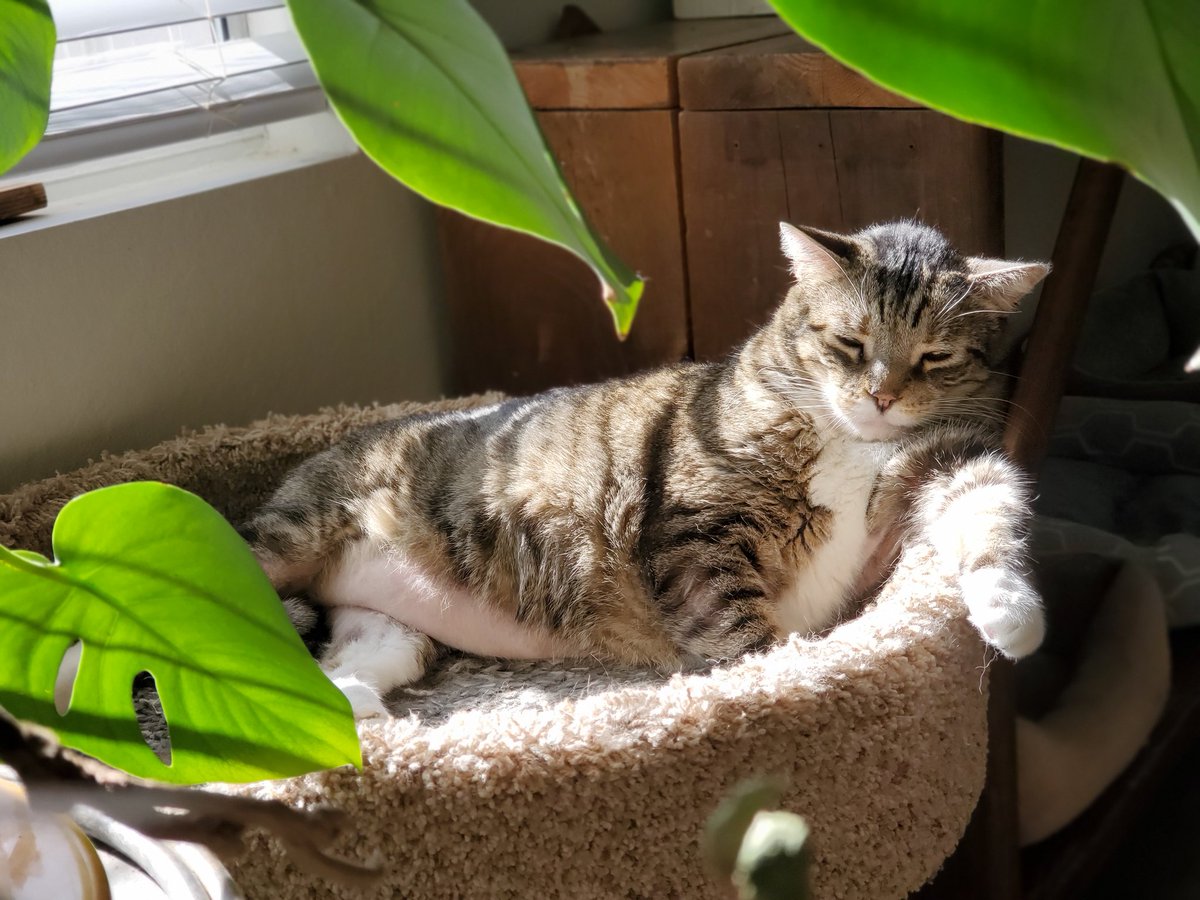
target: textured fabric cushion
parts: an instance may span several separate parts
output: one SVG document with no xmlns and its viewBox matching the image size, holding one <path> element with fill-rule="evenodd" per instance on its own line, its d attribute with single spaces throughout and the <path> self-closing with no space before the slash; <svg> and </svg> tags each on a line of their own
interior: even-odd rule
<svg viewBox="0 0 1200 900">
<path fill-rule="evenodd" d="M 807 816 L 814 832 L 816 896 L 873 900 L 903 897 L 930 878 L 958 842 L 983 786 L 986 751 L 986 653 L 926 547 L 909 547 L 876 602 L 820 640 L 792 639 L 775 650 L 711 670 L 667 674 L 579 664 L 506 664 L 454 656 L 425 682 L 388 698 L 396 718 L 361 725 L 366 770 L 339 769 L 295 779 L 227 788 L 241 794 L 277 798 L 296 805 L 333 804 L 350 812 L 357 826 L 340 848 L 349 856 L 386 861 L 389 873 L 374 897 L 465 897 L 721 897 L 706 875 L 697 844 L 705 820 L 721 796 L 740 780 L 760 774 L 782 775 L 790 785 L 785 805 Z M 0 542 L 48 553 L 52 517 L 70 497 L 87 489 L 137 479 L 160 479 L 193 490 L 237 522 L 264 500 L 290 467 L 355 427 L 421 408 L 404 404 L 389 407 L 339 408 L 304 417 L 274 416 L 246 428 L 215 427 L 138 452 L 112 457 L 0 497 Z M 231 869 L 249 898 L 361 896 L 314 880 L 294 870 L 265 835 Z M 478 398 L 435 404 L 445 409 L 480 402 Z"/>
</svg>

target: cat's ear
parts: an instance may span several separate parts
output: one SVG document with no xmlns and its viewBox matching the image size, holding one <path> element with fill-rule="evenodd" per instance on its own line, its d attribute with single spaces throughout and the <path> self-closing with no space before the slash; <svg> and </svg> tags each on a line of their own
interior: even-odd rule
<svg viewBox="0 0 1200 900">
<path fill-rule="evenodd" d="M 843 276 L 847 266 L 857 252 L 859 246 L 853 239 L 842 235 L 809 227 L 797 227 L 785 222 L 780 222 L 781 248 L 790 261 L 793 274 L 799 283 L 814 279 L 835 279 Z"/>
<path fill-rule="evenodd" d="M 1000 311 L 1011 311 L 1051 270 L 1049 263 L 1034 262 L 1029 263 L 968 256 L 966 260 L 971 294 L 983 302 L 987 307 Z"/>
</svg>

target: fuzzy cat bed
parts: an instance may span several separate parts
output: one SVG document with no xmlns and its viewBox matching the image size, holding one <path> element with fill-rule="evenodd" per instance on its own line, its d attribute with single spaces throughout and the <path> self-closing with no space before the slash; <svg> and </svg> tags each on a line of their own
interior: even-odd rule
<svg viewBox="0 0 1200 900">
<path fill-rule="evenodd" d="M 229 791 L 302 805 L 331 804 L 350 812 L 356 828 L 340 849 L 349 857 L 382 860 L 389 870 L 375 897 L 720 897 L 721 889 L 708 878 L 698 845 L 704 823 L 721 797 L 743 778 L 780 774 L 790 785 L 784 805 L 808 817 L 814 837 L 816 897 L 877 899 L 905 897 L 935 874 L 964 831 L 983 785 L 986 753 L 986 653 L 945 577 L 936 571 L 926 548 L 909 547 L 876 602 L 820 640 L 793 639 L 769 652 L 715 668 L 665 675 L 601 665 L 508 663 L 450 656 L 423 682 L 387 698 L 395 718 L 360 725 L 365 764 L 362 774 L 346 768 L 289 780 L 233 787 Z M 405 404 L 386 407 L 340 408 L 305 417 L 274 416 L 246 428 L 215 427 L 142 451 L 115 456 L 0 497 L 0 542 L 47 553 L 53 516 L 70 497 L 85 490 L 135 479 L 162 479 L 196 492 L 237 523 L 263 501 L 289 468 L 356 427 L 422 408 Z M 249 898 L 361 896 L 298 873 L 265 835 L 231 869 Z M 434 403 L 440 409 L 461 407 L 481 400 Z"/>
</svg>

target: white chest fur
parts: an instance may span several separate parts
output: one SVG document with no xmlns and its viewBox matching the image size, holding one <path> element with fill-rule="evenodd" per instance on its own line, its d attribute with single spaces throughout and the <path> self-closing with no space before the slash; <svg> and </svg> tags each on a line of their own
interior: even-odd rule
<svg viewBox="0 0 1200 900">
<path fill-rule="evenodd" d="M 779 600 L 779 624 L 788 631 L 806 633 L 822 630 L 833 623 L 871 552 L 872 547 L 866 524 L 867 505 L 879 471 L 896 447 L 890 442 L 868 443 L 838 436 L 828 443 L 816 461 L 817 472 L 809 483 L 810 501 L 831 511 L 830 538 L 813 552 Z"/>
</svg>

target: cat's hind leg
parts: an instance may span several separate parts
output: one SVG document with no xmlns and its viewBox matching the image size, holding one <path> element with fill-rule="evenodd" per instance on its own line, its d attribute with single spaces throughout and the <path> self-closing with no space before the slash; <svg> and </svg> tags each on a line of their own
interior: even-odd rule
<svg viewBox="0 0 1200 900">
<path fill-rule="evenodd" d="M 329 610 L 331 638 L 320 660 L 321 668 L 349 700 L 357 720 L 388 715 L 382 698 L 394 688 L 420 679 L 436 656 L 435 643 L 428 637 L 379 612 L 357 607 L 334 607 Z"/>
<path fill-rule="evenodd" d="M 307 592 L 324 569 L 360 531 L 352 505 L 346 498 L 355 496 L 359 486 L 353 482 L 352 474 L 359 468 L 351 452 L 343 446 L 336 446 L 307 460 L 291 472 L 275 493 L 238 529 L 281 598 Z"/>
<path fill-rule="evenodd" d="M 765 650 L 778 641 L 779 634 L 766 599 L 767 591 L 760 576 L 747 562 L 740 565 L 731 553 L 724 565 L 699 565 L 688 567 L 676 580 L 675 593 L 662 598 L 664 611 L 668 610 L 669 627 L 678 648 L 686 653 L 706 659 L 725 660 L 738 658 L 747 653 Z"/>
</svg>

